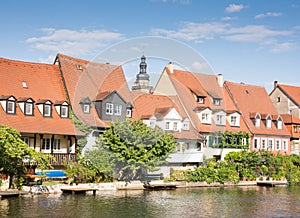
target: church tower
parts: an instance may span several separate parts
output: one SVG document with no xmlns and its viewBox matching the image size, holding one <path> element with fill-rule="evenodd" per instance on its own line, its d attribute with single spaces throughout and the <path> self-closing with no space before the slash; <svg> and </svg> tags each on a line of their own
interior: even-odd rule
<svg viewBox="0 0 300 218">
<path fill-rule="evenodd" d="M 141 91 L 149 93 L 152 88 L 152 86 L 149 86 L 149 75 L 148 75 L 146 70 L 147 66 L 146 62 L 146 58 L 144 55 L 141 57 L 141 61 L 139 66 L 140 68 L 140 72 L 137 74 L 135 83 L 134 84 L 132 87 L 132 91 L 133 90 Z"/>
</svg>

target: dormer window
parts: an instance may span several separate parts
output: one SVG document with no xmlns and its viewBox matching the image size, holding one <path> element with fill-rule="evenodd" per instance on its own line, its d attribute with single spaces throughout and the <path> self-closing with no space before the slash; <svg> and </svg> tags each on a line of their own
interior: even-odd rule
<svg viewBox="0 0 300 218">
<path fill-rule="evenodd" d="M 189 124 L 190 126 L 189 122 L 190 123 L 189 119 L 186 118 L 183 122 L 182 130 L 189 130 Z"/>
<path fill-rule="evenodd" d="M 82 65 L 78 64 L 77 67 L 78 70 L 81 71 L 83 70 Z"/>
<path fill-rule="evenodd" d="M 29 99 L 25 102 L 24 107 L 24 114 L 30 116 L 34 115 L 33 114 L 33 110 L 34 108 L 33 101 L 31 99 Z"/>
<path fill-rule="evenodd" d="M 277 120 L 277 129 L 282 129 L 282 120 L 280 116 Z"/>
<path fill-rule="evenodd" d="M 46 117 L 51 117 L 52 115 L 52 110 L 51 103 L 50 102 L 46 102 L 44 105 L 43 112 L 43 116 Z"/>
<path fill-rule="evenodd" d="M 202 104 L 206 103 L 205 102 L 205 98 L 200 96 L 197 96 L 197 103 Z"/>
<path fill-rule="evenodd" d="M 220 101 L 222 100 L 218 98 L 214 98 L 213 101 L 213 105 L 218 106 L 220 106 Z"/>
<path fill-rule="evenodd" d="M 29 116 L 33 116 L 34 112 L 34 102 L 32 98 L 19 98 L 17 101 L 20 108 L 24 115 Z"/>
<path fill-rule="evenodd" d="M 277 101 L 278 103 L 282 101 L 281 100 L 280 96 L 277 96 Z"/>
<path fill-rule="evenodd" d="M 266 126 L 267 128 L 271 128 L 272 122 L 271 118 L 269 115 L 266 120 Z"/>
<path fill-rule="evenodd" d="M 59 101 L 61 102 L 56 102 L 54 105 L 57 112 L 61 118 L 68 118 L 69 116 L 69 106 L 67 102 L 65 101 Z"/>
<path fill-rule="evenodd" d="M 16 112 L 16 100 L 13 96 L 7 99 L 6 112 L 9 114 L 15 114 Z"/>
<path fill-rule="evenodd" d="M 126 117 L 131 118 L 132 116 L 132 110 L 131 109 L 127 109 L 126 112 Z"/>
<path fill-rule="evenodd" d="M 88 114 L 90 113 L 91 103 L 91 99 L 90 101 L 89 97 L 86 97 L 86 98 L 80 101 L 80 104 L 82 108 L 83 113 Z"/>
<path fill-rule="evenodd" d="M 91 113 L 90 112 L 90 105 L 88 104 L 84 104 L 83 107 L 83 112 L 87 114 Z"/>
<path fill-rule="evenodd" d="M 256 115 L 255 120 L 255 127 L 258 127 L 259 129 L 260 125 L 260 116 L 258 115 Z"/>
</svg>

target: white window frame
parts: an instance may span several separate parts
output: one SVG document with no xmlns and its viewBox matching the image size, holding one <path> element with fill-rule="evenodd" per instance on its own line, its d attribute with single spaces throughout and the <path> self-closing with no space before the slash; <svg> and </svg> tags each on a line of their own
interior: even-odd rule
<svg viewBox="0 0 300 218">
<path fill-rule="evenodd" d="M 42 150 L 46 150 L 47 151 L 51 150 L 51 138 L 43 138 L 42 140 L 42 144 L 41 147 L 42 145 Z"/>
<path fill-rule="evenodd" d="M 63 118 L 68 118 L 69 113 L 68 108 L 69 110 L 68 106 L 64 105 L 62 105 L 60 109 L 60 116 Z"/>
<path fill-rule="evenodd" d="M 273 146 L 274 143 L 274 140 L 272 139 L 268 139 L 268 146 L 267 150 L 271 150 L 270 151 L 274 150 L 273 148 L 274 144 Z"/>
<path fill-rule="evenodd" d="M 88 104 L 83 104 L 83 111 L 85 114 L 89 114 L 90 112 L 90 105 Z"/>
<path fill-rule="evenodd" d="M 213 101 L 213 105 L 217 106 L 221 106 L 220 105 L 221 100 L 216 98 L 214 98 Z"/>
<path fill-rule="evenodd" d="M 127 109 L 126 112 L 126 117 L 131 118 L 132 116 L 132 110 L 131 109 Z"/>
<path fill-rule="evenodd" d="M 15 114 L 16 112 L 16 102 L 13 100 L 7 100 L 7 105 L 6 109 L 8 110 L 6 110 L 8 114 Z"/>
<path fill-rule="evenodd" d="M 275 149 L 277 150 L 281 150 L 281 144 L 279 139 L 278 138 L 275 142 Z"/>
<path fill-rule="evenodd" d="M 277 121 L 277 129 L 280 129 L 281 131 L 282 127 L 282 123 L 283 123 L 281 119 L 279 118 Z"/>
<path fill-rule="evenodd" d="M 46 117 L 51 117 L 52 115 L 52 108 L 50 104 L 44 104 L 43 112 L 43 116 Z M 47 111 L 48 109 L 48 113 Z"/>
<path fill-rule="evenodd" d="M 287 151 L 288 149 L 288 143 L 286 139 L 285 139 L 281 142 L 283 143 L 282 148 L 282 150 Z"/>
<path fill-rule="evenodd" d="M 272 121 L 270 117 L 269 116 L 266 120 L 266 126 L 267 128 L 271 128 L 272 126 Z"/>
<path fill-rule="evenodd" d="M 61 139 L 54 139 L 53 144 L 53 150 L 61 150 Z"/>
<path fill-rule="evenodd" d="M 113 104 L 111 103 L 106 103 L 106 114 L 108 115 L 112 115 L 113 113 Z"/>
<path fill-rule="evenodd" d="M 266 144 L 267 140 L 265 139 L 261 139 L 261 149 L 266 150 L 267 148 L 267 142 Z"/>
<path fill-rule="evenodd" d="M 24 114 L 26 115 L 30 115 L 29 116 L 33 115 L 33 110 L 34 106 L 32 102 L 25 102 L 24 108 L 25 106 L 24 110 Z"/>
<path fill-rule="evenodd" d="M 253 148 L 255 149 L 259 149 L 260 145 L 259 147 L 259 139 L 255 138 L 254 137 L 253 144 Z M 256 143 L 256 148 L 255 146 Z"/>
<path fill-rule="evenodd" d="M 120 116 L 122 113 L 122 105 L 119 105 L 115 104 L 114 107 L 114 115 Z"/>
<path fill-rule="evenodd" d="M 260 125 L 260 120 L 261 120 L 259 116 L 256 116 L 255 119 L 255 127 L 258 127 L 259 129 Z"/>
<path fill-rule="evenodd" d="M 166 130 L 170 130 L 170 122 L 168 121 L 166 122 L 165 123 L 165 128 Z"/>
<path fill-rule="evenodd" d="M 174 122 L 173 125 L 173 130 L 176 131 L 178 130 L 178 122 Z"/>
</svg>

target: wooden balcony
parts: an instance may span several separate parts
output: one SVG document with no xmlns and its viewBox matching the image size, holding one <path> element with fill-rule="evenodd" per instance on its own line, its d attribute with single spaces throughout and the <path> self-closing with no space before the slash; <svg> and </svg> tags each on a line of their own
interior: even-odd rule
<svg viewBox="0 0 300 218">
<path fill-rule="evenodd" d="M 56 162 L 51 160 L 50 158 L 50 162 L 53 167 L 54 166 L 62 166 L 66 163 L 71 162 L 75 162 L 77 161 L 76 156 L 76 154 L 72 153 L 68 154 L 64 153 L 53 153 L 52 155 L 54 158 L 55 156 Z"/>
</svg>

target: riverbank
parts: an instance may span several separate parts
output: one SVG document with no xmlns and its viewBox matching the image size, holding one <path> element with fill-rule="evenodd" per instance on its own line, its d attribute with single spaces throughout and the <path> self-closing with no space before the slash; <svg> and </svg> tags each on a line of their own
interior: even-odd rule
<svg viewBox="0 0 300 218">
<path fill-rule="evenodd" d="M 33 186 L 24 186 L 23 189 L 25 191 L 32 194 L 57 194 L 62 193 L 62 189 L 71 187 L 82 188 L 96 189 L 98 191 L 106 191 L 129 190 L 145 190 L 144 184 L 140 181 L 132 181 L 130 182 L 120 182 L 104 183 L 100 183 L 78 184 L 79 185 L 74 184 L 72 185 L 58 184 L 50 186 L 37 185 Z M 230 182 L 222 184 L 220 183 L 211 183 L 209 184 L 205 182 L 165 182 L 162 180 L 150 181 L 150 183 L 156 185 L 154 184 L 160 185 L 160 184 L 176 186 L 178 188 L 185 188 L 208 187 L 215 187 L 250 186 L 257 186 L 262 181 L 256 180 L 258 181 L 242 181 L 238 183 L 234 183 Z M 268 185 L 272 186 L 281 185 L 287 185 L 287 180 L 283 181 L 264 181 Z"/>
</svg>

